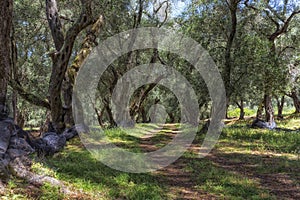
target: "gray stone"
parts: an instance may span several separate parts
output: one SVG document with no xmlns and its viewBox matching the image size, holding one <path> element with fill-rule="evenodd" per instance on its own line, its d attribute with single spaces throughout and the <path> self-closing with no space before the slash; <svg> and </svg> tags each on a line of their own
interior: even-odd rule
<svg viewBox="0 0 300 200">
<path fill-rule="evenodd" d="M 63 135 L 57 135 L 59 134 L 52 132 L 48 132 L 50 133 L 44 133 L 42 139 L 42 140 L 47 148 L 45 150 L 50 152 L 46 153 L 50 155 L 55 153 L 58 152 L 63 149 L 66 144 L 66 137 Z"/>
<path fill-rule="evenodd" d="M 8 149 L 7 152 L 12 159 L 14 159 L 14 158 L 26 155 L 28 155 L 34 152 L 34 150 L 28 143 L 24 138 L 20 138 L 20 137 L 15 136 L 10 139 L 10 144 Z"/>
<path fill-rule="evenodd" d="M 65 130 L 62 134 L 66 139 L 67 140 L 69 140 L 73 138 L 78 135 L 78 133 L 75 126 L 71 128 Z"/>
<path fill-rule="evenodd" d="M 31 154 L 30 153 L 26 151 L 18 149 L 9 149 L 8 148 L 7 153 L 11 159 L 15 159 L 15 158 L 27 155 Z"/>
<path fill-rule="evenodd" d="M 254 128 L 260 128 L 273 130 L 274 129 L 277 127 L 276 123 L 274 122 L 271 124 L 260 119 L 255 119 L 252 124 L 251 127 Z"/>
<path fill-rule="evenodd" d="M 3 154 L 5 153 L 9 145 L 9 142 L 11 137 L 11 133 L 12 133 L 14 129 L 13 125 L 4 121 L 0 121 L 0 136 L 1 134 L 0 141 L 0 155 L 1 153 Z"/>
</svg>

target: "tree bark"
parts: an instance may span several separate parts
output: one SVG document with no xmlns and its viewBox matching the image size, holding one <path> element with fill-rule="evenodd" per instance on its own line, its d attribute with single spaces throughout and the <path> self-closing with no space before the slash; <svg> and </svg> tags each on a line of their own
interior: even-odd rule
<svg viewBox="0 0 300 200">
<path fill-rule="evenodd" d="M 259 105 L 257 110 L 256 117 L 258 119 L 262 119 L 263 118 L 264 104 L 264 99 Z"/>
<path fill-rule="evenodd" d="M 283 96 L 279 99 L 280 98 L 276 98 L 277 102 L 278 113 L 277 116 L 279 119 L 283 119 L 283 109 L 285 100 L 285 96 Z"/>
<path fill-rule="evenodd" d="M 98 122 L 101 127 L 104 125 L 103 121 L 102 117 L 103 119 L 103 115 L 104 113 L 105 107 L 104 107 L 99 111 L 96 107 L 95 110 L 97 117 Z"/>
<path fill-rule="evenodd" d="M 274 113 L 272 102 L 272 98 L 271 95 L 265 95 L 264 98 L 264 103 L 266 118 L 266 122 L 269 123 L 270 127 L 274 122 L 275 124 Z"/>
<path fill-rule="evenodd" d="M 13 174 L 18 177 L 24 179 L 29 183 L 37 185 L 42 185 L 46 183 L 50 183 L 52 185 L 60 188 L 61 192 L 63 192 L 65 194 L 73 194 L 72 190 L 66 186 L 59 180 L 49 176 L 41 175 L 36 174 L 28 170 L 31 161 L 27 158 L 25 157 L 15 158 L 11 163 L 10 161 L 10 169 L 12 173 Z"/>
<path fill-rule="evenodd" d="M 74 24 L 67 32 L 65 38 L 62 31 L 61 24 L 59 17 L 57 5 L 56 0 L 46 0 L 46 14 L 49 25 L 56 48 L 56 52 L 53 52 L 51 56 L 52 60 L 52 71 L 50 79 L 49 90 L 49 99 L 51 111 L 52 123 L 55 130 L 59 133 L 63 131 L 65 127 L 64 118 L 64 110 L 61 97 L 62 83 L 66 73 L 68 64 L 70 59 L 75 40 L 78 34 L 89 25 L 93 22 L 92 16 L 91 5 L 91 1 L 81 0 L 82 9 L 81 14 L 77 21 Z"/>
<path fill-rule="evenodd" d="M 62 25 L 59 16 L 58 9 L 56 0 L 46 0 L 46 14 L 49 25 L 53 39 L 55 46 L 56 50 L 58 51 L 63 47 L 64 41 L 64 37 L 62 29 Z"/>
<path fill-rule="evenodd" d="M 139 114 L 143 114 L 141 112 L 143 108 L 142 109 L 142 105 L 151 91 L 155 88 L 164 77 L 165 76 L 161 75 L 153 82 L 155 83 L 150 84 L 147 86 L 143 86 L 140 90 L 139 92 L 134 99 L 130 106 L 130 115 L 134 118 L 136 115 L 136 120 L 138 119 L 139 115 Z M 153 54 L 151 58 L 150 63 L 155 63 L 159 60 L 164 66 L 165 63 L 160 59 L 158 49 L 154 49 L 153 52 Z M 145 113 L 145 110 L 144 111 Z"/>
<path fill-rule="evenodd" d="M 244 108 L 244 101 L 241 99 L 239 104 L 238 102 L 236 103 L 240 110 L 240 114 L 239 119 L 242 120 L 243 120 L 245 115 Z"/>
<path fill-rule="evenodd" d="M 110 125 L 110 127 L 116 127 L 117 125 L 114 119 L 112 111 L 108 103 L 105 104 L 106 113 L 107 113 Z"/>
<path fill-rule="evenodd" d="M 1 0 L 0 5 L 1 12 L 0 17 L 0 43 L 1 41 L 0 48 L 0 72 L 1 70 L 0 77 L 0 105 L 5 105 L 6 103 L 7 87 L 9 79 L 11 72 L 11 37 L 10 39 L 12 26 L 13 4 L 13 0 Z"/>
<path fill-rule="evenodd" d="M 300 113 L 300 102 L 298 97 L 297 92 L 293 91 L 290 96 L 292 98 L 295 109 L 295 113 Z"/>
<path fill-rule="evenodd" d="M 231 23 L 230 32 L 227 41 L 225 55 L 225 65 L 223 73 L 224 87 L 225 85 L 226 95 L 226 118 L 228 118 L 227 112 L 228 110 L 230 99 L 232 93 L 231 80 L 232 57 L 231 54 L 233 44 L 236 33 L 237 23 L 237 18 L 236 14 L 238 5 L 240 1 L 241 0 L 228 0 L 226 2 L 230 12 L 231 19 Z"/>
<path fill-rule="evenodd" d="M 13 24 L 12 26 L 11 43 L 11 56 L 12 60 L 11 64 L 12 70 L 11 79 L 18 80 L 17 67 L 17 60 L 18 58 L 16 41 L 15 40 L 15 32 Z M 18 102 L 18 94 L 16 90 L 14 89 L 13 88 L 12 95 L 12 105 L 14 122 L 17 124 L 19 120 L 18 117 L 19 117 Z"/>
<path fill-rule="evenodd" d="M 9 84 L 14 90 L 18 92 L 19 96 L 20 96 L 24 99 L 30 103 L 31 103 L 37 106 L 43 107 L 50 110 L 50 105 L 47 99 L 44 99 L 41 97 L 33 94 L 28 91 L 27 91 L 22 87 L 18 81 L 11 79 L 9 82 Z"/>
<path fill-rule="evenodd" d="M 74 125 L 74 121 L 72 111 L 72 102 L 73 88 L 77 73 L 83 64 L 85 60 L 91 52 L 93 48 L 93 47 L 97 46 L 97 44 L 96 40 L 98 35 L 99 35 L 100 31 L 104 24 L 104 20 L 102 15 L 100 15 L 97 21 L 92 25 L 87 34 L 85 39 L 84 40 L 81 45 L 81 48 L 73 62 L 71 66 L 67 68 L 67 73 L 64 81 L 63 82 L 63 92 L 64 102 L 65 114 L 64 123 L 68 126 L 70 127 Z"/>
</svg>

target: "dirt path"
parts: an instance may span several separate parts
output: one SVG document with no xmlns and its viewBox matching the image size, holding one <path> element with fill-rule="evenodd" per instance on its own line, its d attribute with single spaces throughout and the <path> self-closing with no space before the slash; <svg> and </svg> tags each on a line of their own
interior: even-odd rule
<svg viewBox="0 0 300 200">
<path fill-rule="evenodd" d="M 261 155 L 254 152 L 253 154 L 248 156 L 247 159 L 249 161 L 237 162 L 233 160 L 241 155 L 234 153 L 228 156 L 221 152 L 216 150 L 215 150 L 207 157 L 212 161 L 220 166 L 225 169 L 241 174 L 246 177 L 257 180 L 259 181 L 261 186 L 266 189 L 270 191 L 270 193 L 277 197 L 279 199 L 288 199 L 292 200 L 296 199 L 300 199 L 300 170 L 292 167 L 286 167 L 280 173 L 276 172 L 272 173 L 257 172 L 255 163 L 259 162 L 263 164 L 261 165 L 266 168 L 276 168 L 276 165 L 280 164 L 276 157 L 269 155 Z M 299 177 L 292 177 L 291 175 L 293 170 L 294 174 L 299 174 Z"/>
<path fill-rule="evenodd" d="M 269 173 L 259 172 L 257 165 L 257 162 L 262 163 L 262 167 L 272 167 L 278 164 L 279 160 L 269 155 L 258 155 L 252 154 L 248 155 L 235 153 L 229 154 L 215 148 L 206 158 L 211 161 L 219 167 L 229 171 L 259 182 L 260 187 L 269 191 L 271 195 L 275 196 L 278 199 L 300 199 L 300 169 L 289 167 L 284 168 L 281 173 Z M 191 162 L 192 158 L 186 158 L 183 156 L 175 162 L 167 167 L 156 172 L 155 173 L 161 182 L 169 188 L 169 197 L 173 199 L 187 199 L 191 200 L 196 199 L 225 199 L 204 191 L 196 187 L 193 175 L 185 170 L 187 163 Z M 142 147 L 145 152 L 154 151 L 160 148 L 155 141 L 151 141 L 151 137 L 146 137 L 141 139 L 140 147 Z M 164 129 L 172 130 L 164 132 L 164 139 L 158 142 L 168 144 L 168 139 L 170 140 L 179 132 L 176 126 L 170 124 L 164 126 Z M 193 152 L 198 152 L 199 148 L 196 144 L 192 144 L 188 151 Z M 292 169 L 294 174 L 299 174 L 299 177 L 292 177 L 290 173 Z M 243 158 L 240 162 L 238 158 Z"/>
</svg>

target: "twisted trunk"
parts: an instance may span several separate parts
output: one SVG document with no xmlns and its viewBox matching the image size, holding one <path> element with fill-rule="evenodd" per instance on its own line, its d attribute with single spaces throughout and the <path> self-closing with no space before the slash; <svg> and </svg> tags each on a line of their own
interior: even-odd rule
<svg viewBox="0 0 300 200">
<path fill-rule="evenodd" d="M 62 31 L 62 28 L 59 16 L 58 11 L 56 0 L 46 0 L 46 14 L 53 40 L 55 45 L 56 51 L 51 54 L 52 62 L 52 71 L 50 79 L 49 90 L 49 102 L 50 104 L 52 121 L 54 129 L 59 133 L 63 131 L 65 127 L 64 116 L 65 114 L 62 102 L 61 95 L 62 87 L 62 83 L 66 73 L 68 65 L 71 55 L 75 40 L 78 34 L 89 25 L 92 23 L 91 1 L 87 1 L 81 0 L 82 8 L 81 15 L 71 28 L 67 32 L 65 36 Z"/>
<path fill-rule="evenodd" d="M 97 44 L 96 39 L 99 34 L 101 29 L 104 24 L 104 20 L 102 15 L 100 15 L 97 21 L 92 25 L 87 34 L 84 40 L 81 45 L 81 48 L 73 62 L 71 66 L 67 69 L 67 73 L 65 79 L 63 83 L 63 91 L 64 103 L 65 115 L 64 122 L 67 126 L 71 127 L 74 123 L 74 121 L 72 111 L 72 102 L 73 88 L 77 73 L 83 64 L 85 60 L 91 52 L 93 48 L 93 47 L 97 46 Z"/>
</svg>

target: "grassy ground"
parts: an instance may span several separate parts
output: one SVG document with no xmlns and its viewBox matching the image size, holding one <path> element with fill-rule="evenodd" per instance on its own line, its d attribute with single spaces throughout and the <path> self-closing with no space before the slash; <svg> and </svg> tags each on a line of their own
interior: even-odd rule
<svg viewBox="0 0 300 200">
<path fill-rule="evenodd" d="M 138 174 L 133 174 L 116 171 L 104 165 L 98 161 L 88 152 L 77 138 L 69 142 L 65 150 L 51 158 L 40 158 L 35 160 L 31 169 L 37 173 L 51 176 L 60 180 L 74 192 L 68 195 L 60 193 L 60 188 L 54 187 L 48 184 L 44 185 L 32 185 L 21 180 L 13 179 L 7 185 L 7 192 L 3 194 L 2 199 L 135 199 L 300 199 L 300 162 L 299 158 L 300 136 L 300 119 L 296 116 L 278 122 L 282 130 L 276 131 L 253 129 L 246 127 L 251 121 L 241 121 L 231 120 L 223 131 L 218 143 L 211 153 L 205 158 L 199 159 L 197 152 L 205 134 L 198 134 L 192 146 L 182 157 L 168 167 L 152 173 Z M 107 130 L 106 135 L 117 145 L 135 152 L 153 151 L 160 148 L 169 142 L 178 131 L 178 124 L 170 124 L 162 127 L 152 124 L 140 124 L 135 128 L 130 130 L 130 136 L 119 129 Z"/>
</svg>

